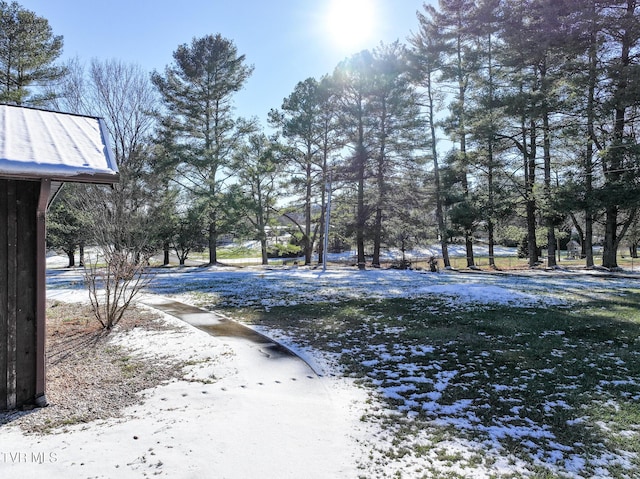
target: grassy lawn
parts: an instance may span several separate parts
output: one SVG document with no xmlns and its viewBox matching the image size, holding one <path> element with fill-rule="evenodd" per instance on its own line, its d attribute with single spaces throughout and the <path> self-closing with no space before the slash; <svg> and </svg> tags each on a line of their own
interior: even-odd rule
<svg viewBox="0 0 640 479">
<path fill-rule="evenodd" d="M 259 258 L 261 255 L 260 249 L 250 248 L 240 245 L 234 245 L 228 247 L 220 248 L 216 251 L 218 259 L 222 260 L 227 259 L 254 258 Z M 208 250 L 205 250 L 206 257 L 208 260 Z"/>
<path fill-rule="evenodd" d="M 221 247 L 217 250 L 217 256 L 220 261 L 244 259 L 259 259 L 261 255 L 259 248 L 246 246 L 238 244 L 234 244 L 229 246 Z M 529 268 L 528 259 L 515 256 L 498 256 L 494 258 L 495 265 L 500 270 L 525 269 Z M 619 266 L 628 270 L 640 270 L 640 259 L 631 257 L 627 254 L 619 254 L 617 260 Z M 566 251 L 562 251 L 558 263 L 559 267 L 580 268 L 585 266 L 585 259 L 567 259 Z M 467 268 L 467 261 L 465 257 L 461 256 L 450 255 L 450 263 L 452 268 L 462 270 Z M 206 262 L 209 258 L 209 253 L 207 248 L 201 251 L 192 251 L 189 255 L 190 260 Z M 482 269 L 489 269 L 489 256 L 475 254 L 474 260 L 475 265 Z M 417 260 L 412 260 L 412 267 L 429 270 L 428 258 L 424 257 Z M 595 265 L 599 265 L 603 262 L 601 255 L 597 252 L 594 258 Z M 445 268 L 441 257 L 438 261 L 440 268 Z M 541 259 L 546 262 L 546 254 L 544 250 Z M 256 264 L 250 261 L 246 264 Z"/>
<path fill-rule="evenodd" d="M 451 302 L 432 298 L 361 299 L 285 306 L 226 308 L 224 313 L 243 321 L 282 331 L 300 346 L 312 346 L 338 361 L 346 373 L 371 391 L 371 407 L 362 420 L 380 425 L 387 435 L 383 446 L 371 451 L 371 462 L 379 466 L 367 472 L 378 477 L 620 477 L 640 477 L 640 298 L 640 291 L 629 290 L 624 294 L 562 307 L 519 308 L 467 304 L 452 308 Z M 394 476 L 386 476 L 390 464 L 396 465 Z"/>
</svg>

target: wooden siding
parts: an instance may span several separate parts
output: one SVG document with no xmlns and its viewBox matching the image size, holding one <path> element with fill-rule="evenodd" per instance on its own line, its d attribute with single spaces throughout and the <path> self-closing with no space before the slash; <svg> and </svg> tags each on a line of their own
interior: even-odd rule
<svg viewBox="0 0 640 479">
<path fill-rule="evenodd" d="M 0 342 L 0 409 L 12 409 L 33 401 L 36 395 L 37 355 L 37 213 L 40 192 L 40 182 L 32 181 L 20 181 L 0 179 Z"/>
</svg>

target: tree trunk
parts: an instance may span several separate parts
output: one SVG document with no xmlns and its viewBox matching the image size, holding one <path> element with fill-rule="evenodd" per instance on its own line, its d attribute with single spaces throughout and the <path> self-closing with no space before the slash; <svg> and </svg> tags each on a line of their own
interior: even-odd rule
<svg viewBox="0 0 640 479">
<path fill-rule="evenodd" d="M 357 227 L 356 236 L 357 258 L 358 269 L 365 269 L 366 264 L 364 244 L 365 223 L 366 221 L 364 203 L 364 172 L 363 170 L 358 181 L 357 204 Z"/>
<path fill-rule="evenodd" d="M 615 205 L 610 205 L 606 207 L 605 218 L 605 235 L 603 247 L 603 251 L 602 266 L 611 269 L 618 269 L 617 258 L 617 248 L 618 244 L 617 233 L 618 222 L 617 224 L 618 212 L 618 207 Z"/>
<path fill-rule="evenodd" d="M 385 191 L 383 159 L 382 158 L 384 154 L 384 148 L 383 146 L 380 153 L 381 157 L 378 166 L 377 179 L 378 197 L 373 232 L 374 238 L 374 244 L 372 266 L 380 268 L 380 259 L 382 236 L 383 205 L 385 201 Z"/>
<path fill-rule="evenodd" d="M 68 258 L 68 268 L 76 267 L 75 266 L 75 251 L 73 250 L 70 250 L 66 251 Z"/>
<path fill-rule="evenodd" d="M 465 231 L 465 246 L 467 262 L 467 267 L 471 268 L 475 268 L 475 262 L 473 248 L 473 239 L 471 231 Z"/>
<path fill-rule="evenodd" d="M 582 252 L 585 259 L 585 263 L 586 267 L 590 269 L 594 267 L 593 244 L 593 214 L 589 206 L 585 212 L 585 220 L 584 241 L 582 245 Z"/>
<path fill-rule="evenodd" d="M 442 194 L 437 146 L 437 140 L 435 122 L 435 107 L 433 97 L 431 78 L 431 72 L 428 72 L 428 82 L 427 89 L 428 101 L 431 150 L 433 160 L 436 203 L 436 218 L 442 255 L 444 266 L 446 269 L 451 268 L 450 260 L 448 252 L 447 234 L 444 216 Z"/>
<path fill-rule="evenodd" d="M 262 265 L 268 265 L 268 256 L 267 245 L 267 241 L 265 237 L 260 238 L 261 246 Z"/>
<path fill-rule="evenodd" d="M 374 267 L 380 267 L 380 257 L 382 237 L 382 230 L 383 210 L 386 200 L 385 169 L 386 155 L 387 123 L 387 100 L 383 98 L 381 107 L 380 136 L 380 145 L 378 153 L 377 182 L 378 198 L 376 208 L 376 212 L 374 228 L 374 243 L 373 260 L 372 262 Z"/>
<path fill-rule="evenodd" d="M 364 143 L 364 136 L 363 113 L 361 108 L 360 113 L 358 127 L 358 140 L 356 152 L 357 182 L 358 182 L 357 191 L 357 207 L 356 230 L 357 264 L 359 269 L 364 270 L 366 265 L 364 243 L 366 220 L 366 216 L 364 200 L 364 189 L 366 166 L 366 153 Z"/>
<path fill-rule="evenodd" d="M 208 235 L 209 257 L 209 265 L 213 265 L 217 264 L 217 248 L 218 234 L 216 226 L 216 217 L 214 212 L 210 216 L 210 221 Z"/>
<path fill-rule="evenodd" d="M 324 248 L 325 244 L 325 231 L 328 231 L 325 224 L 327 220 L 327 197 L 328 193 L 327 189 L 331 187 L 328 182 L 327 168 L 326 155 L 325 153 L 323 164 L 323 186 L 321 189 L 321 203 L 322 207 L 321 212 L 320 223 L 321 227 L 318 242 L 318 264 L 326 265 L 325 258 L 326 252 Z"/>
<path fill-rule="evenodd" d="M 163 245 L 163 265 L 167 267 L 170 263 L 170 248 L 169 243 L 165 242 Z"/>
<path fill-rule="evenodd" d="M 546 203 L 547 248 L 547 267 L 552 268 L 557 267 L 556 256 L 556 242 L 554 213 L 551 209 L 551 195 L 551 155 L 550 132 L 549 116 L 548 107 L 546 103 L 546 96 L 548 92 L 547 84 L 546 63 L 540 70 L 543 93 L 543 109 L 542 113 L 543 127 L 543 141 L 544 185 L 544 191 Z"/>
<path fill-rule="evenodd" d="M 536 170 L 535 145 L 535 124 L 532 120 L 530 125 L 531 129 L 530 133 L 531 139 L 530 151 L 527 153 L 526 132 L 523 122 L 523 150 L 525 174 L 526 216 L 527 214 L 527 236 L 528 244 L 529 266 L 534 268 L 538 261 L 538 249 L 536 237 L 536 203 L 534 194 L 534 190 Z"/>
<path fill-rule="evenodd" d="M 84 267 L 85 263 L 85 256 L 84 243 L 80 243 L 79 248 L 79 265 L 80 267 Z"/>
<path fill-rule="evenodd" d="M 555 232 L 555 225 L 552 219 L 547 219 L 546 223 L 547 229 L 547 267 L 552 268 L 557 267 L 556 254 L 556 244 L 557 242 Z"/>
<path fill-rule="evenodd" d="M 305 203 L 305 238 L 303 239 L 304 243 L 304 265 L 310 265 L 312 260 L 313 244 L 311 233 L 311 213 L 312 191 L 312 183 L 311 158 L 310 160 L 311 153 L 309 150 L 307 154 L 308 155 L 306 167 L 306 180 Z"/>
<path fill-rule="evenodd" d="M 578 234 L 580 240 L 581 248 L 581 258 L 586 258 L 586 240 L 585 235 L 586 227 L 584 231 L 576 217 L 574 213 L 569 213 L 572 223 Z"/>
<path fill-rule="evenodd" d="M 536 239 L 536 221 L 535 216 L 536 208 L 534 200 L 528 199 L 526 203 L 527 223 L 528 254 L 529 256 L 529 266 L 532 267 L 536 266 L 538 259 L 538 249 Z"/>
<path fill-rule="evenodd" d="M 490 218 L 487 222 L 488 243 L 489 265 L 492 269 L 496 269 L 495 258 L 494 247 L 495 243 L 494 230 L 494 226 L 493 222 Z"/>
<path fill-rule="evenodd" d="M 320 220 L 321 228 L 318 241 L 318 260 L 317 265 L 324 264 L 325 256 L 326 253 L 324 249 L 325 236 L 324 236 L 326 216 L 326 211 L 327 207 L 325 203 L 326 199 L 325 189 L 323 187 L 323 191 L 321 199 L 322 208 Z"/>
<path fill-rule="evenodd" d="M 375 222 L 373 231 L 374 237 L 374 242 L 373 255 L 372 266 L 379 268 L 380 266 L 381 239 L 382 237 L 382 209 L 378 206 L 376 210 Z"/>
<path fill-rule="evenodd" d="M 488 249 L 489 259 L 489 266 L 494 269 L 496 269 L 494 251 L 495 242 L 494 231 L 495 204 L 494 189 L 494 178 L 493 163 L 494 159 L 493 152 L 493 138 L 489 138 L 488 151 L 487 185 L 489 202 L 489 210 L 487 216 Z"/>
</svg>

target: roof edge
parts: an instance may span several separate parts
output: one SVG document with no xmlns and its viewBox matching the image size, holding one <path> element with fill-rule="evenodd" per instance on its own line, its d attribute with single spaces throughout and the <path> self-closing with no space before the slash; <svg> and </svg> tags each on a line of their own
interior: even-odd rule
<svg viewBox="0 0 640 479">
<path fill-rule="evenodd" d="M 111 150 L 109 130 L 104 119 L 98 116 L 82 115 L 25 106 L 0 103 L 0 178 L 31 180 L 49 179 L 54 181 L 105 184 L 113 184 L 119 182 L 120 176 L 115 156 Z"/>
<path fill-rule="evenodd" d="M 11 104 L 11 103 L 0 102 L 0 106 L 5 106 L 18 108 L 22 109 L 33 110 L 49 113 L 60 114 L 77 117 L 88 118 L 99 120 L 103 120 L 103 117 L 95 115 L 82 114 L 51 109 L 52 108 L 43 108 L 34 106 L 22 105 Z"/>
<path fill-rule="evenodd" d="M 41 181 L 44 179 L 50 179 L 51 181 L 68 182 L 88 183 L 99 184 L 117 184 L 120 180 L 120 174 L 118 173 L 111 174 L 105 173 L 97 173 L 93 174 L 87 173 L 82 173 L 75 175 L 71 175 L 67 176 L 58 174 L 37 175 L 25 173 L 6 173 L 0 171 L 0 179 L 34 181 Z"/>
</svg>

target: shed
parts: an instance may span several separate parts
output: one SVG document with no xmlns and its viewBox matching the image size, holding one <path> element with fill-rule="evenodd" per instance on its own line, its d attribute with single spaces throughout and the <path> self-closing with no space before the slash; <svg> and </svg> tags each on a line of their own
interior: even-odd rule
<svg viewBox="0 0 640 479">
<path fill-rule="evenodd" d="M 45 220 L 47 208 L 64 182 L 86 182 L 98 184 L 113 184 L 119 181 L 118 169 L 109 145 L 106 126 L 100 118 L 0 104 L 0 410 L 13 409 L 28 404 L 45 405 L 46 271 L 46 227 Z"/>
<path fill-rule="evenodd" d="M 570 259 L 576 259 L 580 257 L 581 253 L 581 244 L 574 240 L 570 240 L 567 245 L 567 258 Z"/>
</svg>

